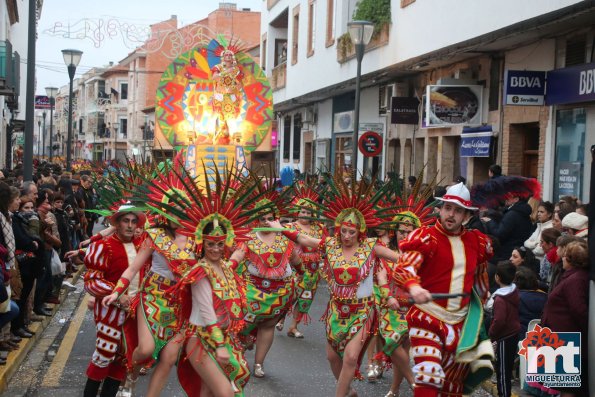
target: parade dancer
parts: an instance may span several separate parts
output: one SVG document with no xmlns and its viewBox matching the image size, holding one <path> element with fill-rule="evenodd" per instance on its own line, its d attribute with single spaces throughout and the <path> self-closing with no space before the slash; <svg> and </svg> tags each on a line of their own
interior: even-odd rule
<svg viewBox="0 0 595 397">
<path fill-rule="evenodd" d="M 376 304 L 385 304 L 395 310 L 398 306 L 396 299 L 389 296 L 385 269 L 376 269 L 377 257 L 397 262 L 399 256 L 388 248 L 378 244 L 376 238 L 365 238 L 368 228 L 381 226 L 383 222 L 373 207 L 386 192 L 382 190 L 373 195 L 371 187 L 366 187 L 361 183 L 358 189 L 352 184 L 350 189 L 341 178 L 334 178 L 330 184 L 330 190 L 323 203 L 324 216 L 335 221 L 335 237 L 315 238 L 293 231 L 287 230 L 282 233 L 303 246 L 317 249 L 324 259 L 321 275 L 328 283 L 330 298 L 325 315 L 327 346 L 326 351 L 332 372 L 337 380 L 335 397 L 357 396 L 351 384 L 377 320 L 376 311 Z M 382 302 L 375 302 L 374 291 L 374 276 L 376 272 L 378 286 L 382 292 Z M 278 221 L 268 222 L 271 227 L 278 228 L 282 226 Z"/>
<path fill-rule="evenodd" d="M 258 212 L 250 209 L 250 192 L 253 188 L 251 181 L 241 180 L 240 175 L 232 170 L 226 172 L 223 179 L 216 167 L 214 171 L 217 181 L 213 190 L 208 186 L 203 194 L 191 194 L 197 201 L 187 211 L 181 223 L 183 230 L 194 238 L 201 256 L 197 263 L 180 263 L 177 271 L 183 275 L 170 293 L 179 298 L 182 307 L 180 323 L 185 331 L 185 342 L 178 364 L 178 379 L 186 392 L 190 397 L 209 396 L 243 396 L 243 389 L 248 381 L 250 373 L 244 357 L 238 335 L 243 327 L 246 310 L 246 295 L 243 281 L 234 270 L 245 255 L 243 249 L 236 249 L 229 261 L 225 260 L 225 251 L 249 239 L 249 225 Z"/>
<path fill-rule="evenodd" d="M 124 361 L 123 340 L 124 334 L 122 326 L 127 315 L 128 299 L 124 296 L 118 304 L 106 307 L 101 304 L 101 299 L 114 291 L 119 292 L 122 286 L 117 283 L 122 274 L 134 260 L 138 250 L 146 235 L 135 236 L 135 230 L 146 222 L 145 213 L 132 211 L 132 204 L 123 204 L 110 218 L 110 223 L 116 228 L 116 232 L 111 236 L 92 243 L 89 247 L 84 259 L 85 264 L 88 270 L 85 276 L 85 290 L 95 298 L 94 309 L 94 317 L 96 325 L 97 338 L 95 351 L 86 372 L 88 378 L 84 391 L 84 397 L 95 397 L 101 385 L 101 397 L 115 396 L 122 380 L 126 378 L 126 367 Z"/>
<path fill-rule="evenodd" d="M 414 396 L 419 397 L 444 395 L 457 396 L 468 394 L 493 372 L 491 361 L 494 357 L 493 349 L 482 325 L 482 302 L 488 297 L 487 260 L 493 255 L 489 238 L 477 230 L 466 230 L 462 225 L 466 211 L 473 210 L 469 192 L 463 183 L 450 187 L 442 198 L 436 198 L 441 201 L 440 220 L 434 226 L 422 227 L 411 233 L 407 239 L 399 244 L 402 253 L 394 275 L 399 285 L 407 290 L 416 303 L 406 314 L 415 365 L 413 369 L 415 380 Z M 432 293 L 449 293 L 462 295 L 442 300 L 432 301 Z"/>
<path fill-rule="evenodd" d="M 383 261 L 383 265 L 387 270 L 390 295 L 396 297 L 400 307 L 396 310 L 391 310 L 383 306 L 379 306 L 379 336 L 383 342 L 383 347 L 379 355 L 389 358 L 393 369 L 393 375 L 391 387 L 385 397 L 393 397 L 398 395 L 401 382 L 405 378 L 410 386 L 413 387 L 414 381 L 413 374 L 410 367 L 409 350 L 410 346 L 406 316 L 409 306 L 407 292 L 398 286 L 392 275 L 396 270 L 396 262 Z M 424 207 L 427 194 L 418 195 L 414 193 L 410 196 L 406 210 L 401 211 L 392 219 L 396 224 L 395 234 L 388 238 L 389 233 L 385 232 L 383 236 L 379 238 L 379 242 L 384 244 L 395 252 L 399 253 L 398 246 L 399 242 L 404 241 L 412 231 L 424 225 L 429 225 L 436 219 L 431 216 L 432 210 L 431 206 Z M 377 299 L 380 299 L 380 291 L 377 291 Z M 431 193 L 432 189 L 426 191 Z"/>
<path fill-rule="evenodd" d="M 156 174 L 151 181 L 146 181 L 146 189 L 149 191 L 146 197 L 148 208 L 155 213 L 150 218 L 150 222 L 154 226 L 146 230 L 148 236 L 132 264 L 122 275 L 118 283 L 124 287 L 103 299 L 103 304 L 107 307 L 119 299 L 140 271 L 143 277 L 130 321 L 137 321 L 138 336 L 137 345 L 130 358 L 133 370 L 128 377 L 126 393 L 132 393 L 140 371 L 144 365 L 153 360 L 158 362 L 150 378 L 147 396 L 159 396 L 166 382 L 171 369 L 177 360 L 183 337 L 177 330 L 179 329 L 177 315 L 180 312 L 178 300 L 165 293 L 176 284 L 179 275 L 175 273 L 179 263 L 196 263 L 194 239 L 180 233 L 179 221 L 175 214 L 182 215 L 182 208 L 190 207 L 189 195 L 185 189 L 186 186 L 194 186 L 190 177 L 184 182 L 179 179 L 184 178 L 185 172 L 178 166 L 178 169 Z M 138 190 L 141 195 L 148 192 L 142 188 Z M 147 271 L 143 271 L 148 261 L 149 265 Z M 179 166 L 179 159 L 175 159 Z"/>
<path fill-rule="evenodd" d="M 248 349 L 256 340 L 256 348 L 253 375 L 258 378 L 265 377 L 264 360 L 273 343 L 275 326 L 290 310 L 295 288 L 295 280 L 293 267 L 299 266 L 300 259 L 294 243 L 278 232 L 264 231 L 258 231 L 250 233 L 250 240 L 242 245 L 245 257 L 237 270 L 244 276 L 246 283 L 246 292 L 248 303 L 248 311 L 245 317 L 246 326 L 242 333 Z M 272 190 L 273 184 L 270 184 L 264 196 L 254 204 L 254 209 L 258 214 L 258 226 L 266 228 L 268 223 L 279 219 L 284 205 L 281 197 L 277 192 Z"/>
<path fill-rule="evenodd" d="M 309 321 L 308 313 L 312 304 L 318 286 L 319 278 L 319 273 L 318 269 L 321 262 L 321 257 L 318 250 L 307 247 L 297 247 L 301 262 L 301 266 L 297 273 L 295 297 L 295 303 L 292 309 L 293 319 L 287 333 L 289 337 L 300 339 L 305 336 L 298 330 L 298 325 L 302 322 L 308 325 Z M 294 197 L 290 206 L 290 211 L 297 213 L 297 221 L 285 226 L 307 235 L 316 238 L 323 239 L 328 233 L 324 224 L 316 220 L 315 216 L 319 199 L 319 195 L 309 186 L 299 181 L 294 187 L 293 193 Z M 282 328 L 283 319 L 277 326 L 277 329 Z"/>
</svg>

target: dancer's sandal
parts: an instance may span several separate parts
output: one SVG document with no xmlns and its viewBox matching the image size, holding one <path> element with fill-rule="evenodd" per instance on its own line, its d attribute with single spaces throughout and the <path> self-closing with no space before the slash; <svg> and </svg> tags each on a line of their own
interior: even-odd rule
<svg viewBox="0 0 595 397">
<path fill-rule="evenodd" d="M 265 375 L 264 369 L 262 364 L 254 364 L 254 368 L 253 375 L 258 378 L 263 378 Z"/>
<path fill-rule="evenodd" d="M 303 333 L 302 333 L 296 328 L 292 329 L 291 329 L 287 332 L 287 336 L 290 337 L 298 339 L 303 339 L 304 337 Z"/>
<path fill-rule="evenodd" d="M 282 331 L 284 327 L 284 320 L 282 320 L 278 322 L 275 327 L 278 331 Z"/>
</svg>

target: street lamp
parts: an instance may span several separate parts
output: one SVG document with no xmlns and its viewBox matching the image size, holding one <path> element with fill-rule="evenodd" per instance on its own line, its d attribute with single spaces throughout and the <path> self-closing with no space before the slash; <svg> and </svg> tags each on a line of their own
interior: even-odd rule
<svg viewBox="0 0 595 397">
<path fill-rule="evenodd" d="M 69 90 L 68 124 L 67 149 L 66 170 L 71 172 L 72 148 L 72 118 L 73 108 L 72 110 L 73 102 L 73 81 L 76 70 L 82 56 L 83 52 L 79 50 L 70 49 L 62 50 L 64 61 L 67 67 L 70 81 Z"/>
<path fill-rule="evenodd" d="M 38 131 L 37 148 L 37 155 L 39 160 L 41 160 L 41 139 L 42 131 L 41 129 L 42 117 L 41 113 L 38 113 L 37 116 Z"/>
<path fill-rule="evenodd" d="M 374 29 L 374 24 L 367 21 L 353 21 L 348 23 L 348 28 L 350 36 L 355 48 L 357 63 L 356 88 L 355 97 L 354 122 L 354 128 L 352 141 L 353 155 L 352 163 L 353 171 L 353 183 L 355 183 L 357 178 L 358 139 L 359 125 L 360 99 L 360 89 L 361 63 L 363 59 L 365 47 L 370 42 Z"/>
<path fill-rule="evenodd" d="M 45 144 L 46 122 L 46 118 L 47 112 L 44 111 L 42 114 L 43 120 L 43 126 L 42 145 L 42 156 L 45 157 Z"/>
<path fill-rule="evenodd" d="M 50 101 L 50 135 L 49 146 L 50 144 L 49 153 L 49 162 L 52 163 L 53 153 L 53 110 L 55 103 L 55 97 L 58 92 L 58 87 L 46 87 L 45 89 Z"/>
</svg>

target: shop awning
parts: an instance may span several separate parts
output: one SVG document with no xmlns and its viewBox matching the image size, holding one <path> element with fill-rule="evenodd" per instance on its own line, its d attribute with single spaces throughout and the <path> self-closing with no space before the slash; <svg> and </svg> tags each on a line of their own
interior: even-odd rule
<svg viewBox="0 0 595 397">
<path fill-rule="evenodd" d="M 492 139 L 493 135 L 492 126 L 484 126 L 480 127 L 464 127 L 461 137 L 460 157 L 490 157 Z"/>
</svg>

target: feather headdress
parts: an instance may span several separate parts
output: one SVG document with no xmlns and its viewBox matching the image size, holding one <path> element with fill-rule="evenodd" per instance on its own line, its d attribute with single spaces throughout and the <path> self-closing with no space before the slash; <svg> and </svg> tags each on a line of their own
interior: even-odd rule
<svg viewBox="0 0 595 397">
<path fill-rule="evenodd" d="M 525 200 L 531 197 L 539 199 L 541 195 L 541 185 L 537 179 L 518 176 L 499 176 L 501 177 L 491 178 L 487 182 L 473 186 L 471 193 L 471 198 L 474 205 L 482 207 L 492 207 L 500 205 L 500 203 L 511 197 L 518 197 Z"/>
</svg>

